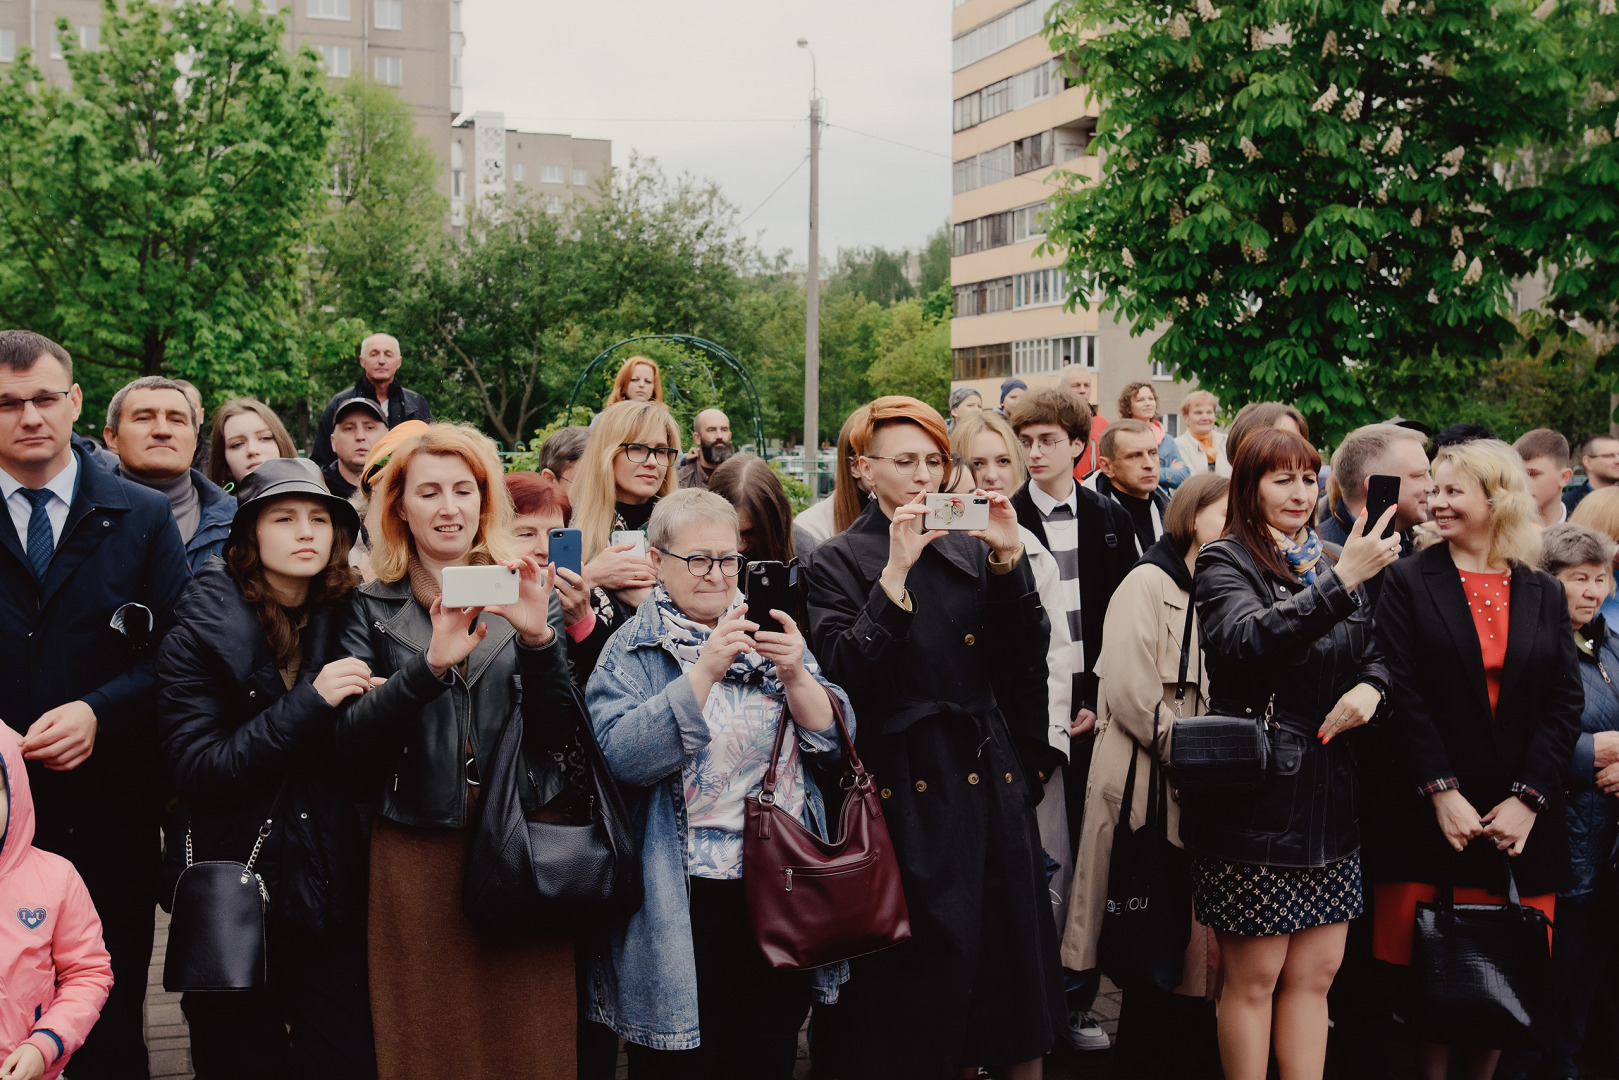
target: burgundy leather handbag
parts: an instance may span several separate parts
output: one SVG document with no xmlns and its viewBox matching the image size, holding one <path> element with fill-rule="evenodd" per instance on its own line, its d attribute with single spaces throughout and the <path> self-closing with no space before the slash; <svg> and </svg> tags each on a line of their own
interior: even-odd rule
<svg viewBox="0 0 1619 1080">
<path fill-rule="evenodd" d="M 747 796 L 743 857 L 743 878 L 751 922 L 761 950 L 772 967 L 787 969 L 815 968 L 878 951 L 910 938 L 911 930 L 898 865 L 874 782 L 863 766 L 848 733 L 840 701 L 828 692 L 844 752 L 843 805 L 835 841 L 824 841 L 776 804 L 777 772 L 784 738 L 792 723 L 784 702 L 769 763 L 758 796 Z"/>
</svg>

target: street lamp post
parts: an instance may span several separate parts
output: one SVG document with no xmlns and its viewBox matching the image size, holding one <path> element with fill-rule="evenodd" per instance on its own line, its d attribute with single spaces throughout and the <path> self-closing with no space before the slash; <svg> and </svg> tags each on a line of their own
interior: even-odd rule
<svg viewBox="0 0 1619 1080">
<path fill-rule="evenodd" d="M 810 152 L 808 255 L 806 286 L 805 380 L 804 387 L 804 447 L 805 475 L 815 497 L 819 497 L 818 471 L 819 389 L 819 325 L 818 232 L 819 154 L 822 119 L 822 102 L 819 94 L 815 58 L 806 38 L 799 38 L 796 44 L 808 52 L 812 63 L 812 89 L 809 114 Z"/>
</svg>

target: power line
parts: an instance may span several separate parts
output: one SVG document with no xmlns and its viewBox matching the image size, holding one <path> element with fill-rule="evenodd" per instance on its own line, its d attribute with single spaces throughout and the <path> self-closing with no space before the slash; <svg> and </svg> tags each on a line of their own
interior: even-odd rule
<svg viewBox="0 0 1619 1080">
<path fill-rule="evenodd" d="M 920 147 L 882 136 L 861 131 L 842 125 L 828 122 L 824 126 L 831 128 L 837 128 L 857 135 L 898 146 L 947 160 L 952 160 L 949 155 Z"/>
<path fill-rule="evenodd" d="M 757 206 L 738 222 L 738 226 L 744 224 L 770 201 L 796 174 L 810 158 L 807 153 L 789 174 Z"/>
<path fill-rule="evenodd" d="M 533 123 L 662 123 L 737 124 L 755 123 L 770 124 L 789 124 L 804 123 L 803 118 L 708 118 L 668 117 L 656 118 L 534 116 L 506 114 L 505 120 Z"/>
</svg>

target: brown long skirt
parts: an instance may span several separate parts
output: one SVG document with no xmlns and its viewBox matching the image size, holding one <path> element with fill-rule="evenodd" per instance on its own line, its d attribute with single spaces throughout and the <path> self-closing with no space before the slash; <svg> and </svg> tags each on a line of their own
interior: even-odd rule
<svg viewBox="0 0 1619 1080">
<path fill-rule="evenodd" d="M 575 1076 L 576 1002 L 573 943 L 567 935 L 534 943 L 493 946 L 482 942 L 461 910 L 461 886 L 470 829 L 422 829 L 399 824 L 376 817 L 370 856 L 369 947 L 370 994 L 380 1080 L 439 1080 L 447 1075 L 466 1077 L 522 1077 L 534 1080 L 572 1080 Z"/>
</svg>

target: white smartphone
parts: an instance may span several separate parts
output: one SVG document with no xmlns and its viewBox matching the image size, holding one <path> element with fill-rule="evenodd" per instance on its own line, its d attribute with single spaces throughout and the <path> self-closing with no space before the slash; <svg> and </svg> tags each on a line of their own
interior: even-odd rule
<svg viewBox="0 0 1619 1080">
<path fill-rule="evenodd" d="M 639 556 L 645 557 L 648 552 L 646 534 L 636 530 L 621 530 L 612 532 L 610 536 L 610 545 L 618 545 L 627 543 L 635 545 L 630 553 Z"/>
<path fill-rule="evenodd" d="M 939 530 L 966 531 L 987 529 L 989 522 L 989 497 L 951 493 L 926 493 L 923 499 L 929 510 L 920 520 L 919 531 Z"/>
<path fill-rule="evenodd" d="M 517 570 L 497 565 L 482 566 L 446 567 L 442 573 L 442 604 L 445 609 L 470 608 L 516 604 L 520 594 L 520 576 Z"/>
</svg>

